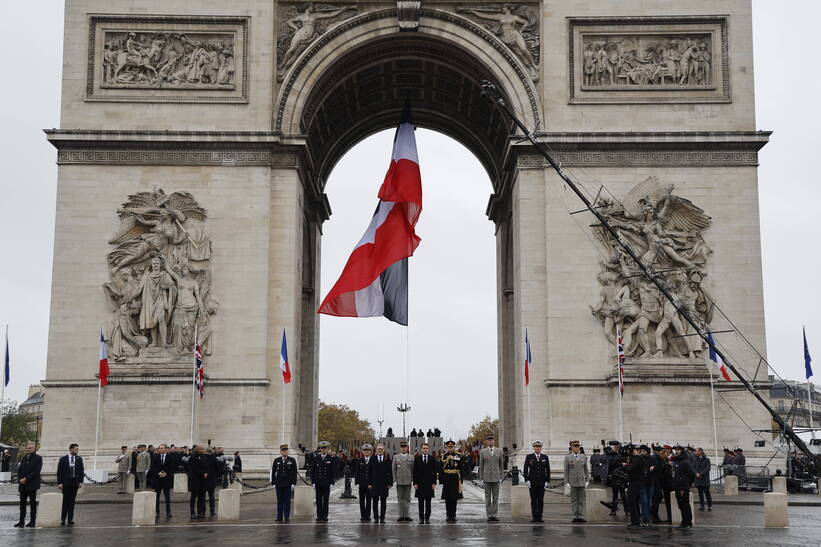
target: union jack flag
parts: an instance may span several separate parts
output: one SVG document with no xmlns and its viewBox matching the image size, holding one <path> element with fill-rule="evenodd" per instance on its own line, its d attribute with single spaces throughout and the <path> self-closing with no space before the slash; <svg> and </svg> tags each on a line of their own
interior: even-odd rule
<svg viewBox="0 0 821 547">
<path fill-rule="evenodd" d="M 624 368 L 625 356 L 623 340 L 620 328 L 617 324 L 616 330 L 617 342 L 618 373 L 619 389 L 622 398 L 624 391 Z"/>
<path fill-rule="evenodd" d="M 199 392 L 201 399 L 204 395 L 204 365 L 201 347 L 197 338 L 195 345 L 194 358 L 195 356 L 195 375 L 194 379 L 196 388 Z"/>
</svg>

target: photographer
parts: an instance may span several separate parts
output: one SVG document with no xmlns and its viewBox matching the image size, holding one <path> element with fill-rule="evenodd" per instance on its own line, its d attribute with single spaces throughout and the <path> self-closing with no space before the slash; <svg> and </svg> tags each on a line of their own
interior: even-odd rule
<svg viewBox="0 0 821 547">
<path fill-rule="evenodd" d="M 616 516 L 619 501 L 620 499 L 626 513 L 628 511 L 626 502 L 625 487 L 627 483 L 627 476 L 622 466 L 625 456 L 622 452 L 621 446 L 618 441 L 611 441 L 605 449 L 605 456 L 602 474 L 607 486 L 611 487 L 612 493 L 612 500 L 610 504 L 603 503 L 610 509 L 610 516 Z"/>
<path fill-rule="evenodd" d="M 672 482 L 672 468 L 668 462 L 671 448 L 668 444 L 662 447 L 654 446 L 652 458 L 654 469 L 653 475 L 654 479 L 654 483 L 653 498 L 651 508 L 652 523 L 657 524 L 662 522 L 660 518 L 659 511 L 660 504 L 663 498 L 665 503 L 667 514 L 666 524 L 672 524 L 671 502 Z"/>
<path fill-rule="evenodd" d="M 672 462 L 673 468 L 673 486 L 675 490 L 676 499 L 681 515 L 682 521 L 678 528 L 692 528 L 692 512 L 690 504 L 690 490 L 693 484 L 696 474 L 688 456 L 681 445 L 674 447 L 676 455 Z"/>
<path fill-rule="evenodd" d="M 646 466 L 644 460 L 639 454 L 638 449 L 632 445 L 628 445 L 627 448 L 630 455 L 629 463 L 622 463 L 624 469 L 627 473 L 628 479 L 626 511 L 629 511 L 630 517 L 630 523 L 627 528 L 633 529 L 641 527 L 640 514 L 640 494 L 642 482 L 644 478 Z"/>
</svg>

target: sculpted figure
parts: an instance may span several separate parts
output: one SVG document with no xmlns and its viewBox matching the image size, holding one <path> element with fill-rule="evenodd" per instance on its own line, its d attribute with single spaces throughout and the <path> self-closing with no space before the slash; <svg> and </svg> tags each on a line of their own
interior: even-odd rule
<svg viewBox="0 0 821 547">
<path fill-rule="evenodd" d="M 166 264 L 166 272 L 176 281 L 177 295 L 171 322 L 172 326 L 172 338 L 173 344 L 179 353 L 188 353 L 192 351 L 194 346 L 194 332 L 198 315 L 205 315 L 206 311 L 200 295 L 199 286 L 195 279 L 190 274 L 190 270 L 187 264 L 181 264 L 179 275 Z"/>
<path fill-rule="evenodd" d="M 335 9 L 316 11 L 313 3 L 308 3 L 303 12 L 287 20 L 286 23 L 294 32 L 289 46 L 282 59 L 282 69 L 287 68 L 302 51 L 321 34 L 317 28 L 317 21 L 325 19 L 329 19 L 337 16 L 349 9 L 354 9 L 350 6 L 346 6 L 339 9 Z"/>
<path fill-rule="evenodd" d="M 168 321 L 176 296 L 176 289 L 173 279 L 163 269 L 161 256 L 155 256 L 151 260 L 149 269 L 144 273 L 141 284 L 141 294 L 142 304 L 139 316 L 139 326 L 141 330 L 146 331 L 150 334 L 150 347 L 166 347 L 168 340 Z"/>
<path fill-rule="evenodd" d="M 502 42 L 510 48 L 525 64 L 534 82 L 538 80 L 539 76 L 535 60 L 523 35 L 524 30 L 536 24 L 532 21 L 515 14 L 510 6 L 506 5 L 501 8 L 501 14 L 496 10 L 469 8 L 461 8 L 457 11 L 464 13 L 469 13 L 481 19 L 499 22 L 499 36 Z"/>
</svg>

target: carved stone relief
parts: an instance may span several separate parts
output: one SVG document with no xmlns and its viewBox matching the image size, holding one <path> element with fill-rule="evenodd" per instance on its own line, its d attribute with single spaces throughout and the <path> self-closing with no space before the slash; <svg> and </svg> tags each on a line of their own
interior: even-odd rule
<svg viewBox="0 0 821 547">
<path fill-rule="evenodd" d="M 117 212 L 120 219 L 119 228 L 109 241 L 113 248 L 108 255 L 109 281 L 102 285 L 112 311 L 108 334 L 109 350 L 115 361 L 130 363 L 173 363 L 192 355 L 196 333 L 205 354 L 210 353 L 212 348 L 213 317 L 220 306 L 211 293 L 211 240 L 206 230 L 207 213 L 187 191 L 168 194 L 156 186 L 153 191 L 132 194 Z"/>
<path fill-rule="evenodd" d="M 458 7 L 457 12 L 477 23 L 493 33 L 515 54 L 528 70 L 533 81 L 538 81 L 539 77 L 538 67 L 540 58 L 539 16 L 537 10 L 529 6 L 508 4 L 493 4 L 489 5 Z"/>
<path fill-rule="evenodd" d="M 414 31 L 418 30 L 421 5 L 421 0 L 397 0 L 397 7 L 398 23 L 400 31 Z"/>
<path fill-rule="evenodd" d="M 314 41 L 334 25 L 355 16 L 359 9 L 355 6 L 342 6 L 319 3 L 309 3 L 286 5 L 281 13 L 281 23 L 279 35 L 277 41 L 278 77 L 281 82 L 284 73 L 301 53 Z"/>
<path fill-rule="evenodd" d="M 628 244 L 646 267 L 663 282 L 667 290 L 673 294 L 680 308 L 686 309 L 702 329 L 711 323 L 712 316 L 711 298 L 702 285 L 705 275 L 705 267 L 712 252 L 703 239 L 702 232 L 711 225 L 711 218 L 690 201 L 674 194 L 672 185 L 662 189 L 657 177 L 651 177 L 633 187 L 621 201 L 599 199 L 598 204 L 601 212 L 616 229 L 621 240 Z M 602 322 L 605 335 L 615 349 L 616 326 L 622 330 L 626 355 L 640 359 L 700 358 L 704 348 L 701 338 L 693 335 L 691 327 L 652 282 L 648 280 L 623 252 L 610 233 L 598 224 L 593 226 L 595 234 L 604 245 L 610 257 L 601 263 L 601 270 L 597 276 L 601 289 L 599 302 L 591 308 L 592 314 Z"/>
</svg>

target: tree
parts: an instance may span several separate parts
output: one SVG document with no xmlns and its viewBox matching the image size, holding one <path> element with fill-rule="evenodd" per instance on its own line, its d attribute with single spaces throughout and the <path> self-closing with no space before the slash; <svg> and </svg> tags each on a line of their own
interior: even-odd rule
<svg viewBox="0 0 821 547">
<path fill-rule="evenodd" d="M 361 418 L 358 411 L 352 409 L 345 405 L 337 404 L 331 404 L 320 401 L 318 416 L 318 433 L 320 441 L 328 441 L 331 445 L 331 450 L 335 450 L 339 444 L 351 449 L 365 442 L 373 442 L 375 434 L 369 421 Z"/>
<path fill-rule="evenodd" d="M 492 434 L 498 438 L 499 422 L 498 418 L 496 419 L 491 419 L 489 415 L 485 415 L 483 419 L 471 426 L 468 437 L 468 442 L 472 445 L 479 441 L 484 441 L 487 435 Z"/>
<path fill-rule="evenodd" d="M 35 433 L 32 430 L 32 423 L 36 420 L 34 415 L 24 412 L 16 401 L 8 400 L 2 400 L 0 403 L 0 415 L 2 415 L 2 435 L 0 435 L 0 442 L 8 445 L 17 446 L 23 446 L 27 441 L 34 440 Z"/>
</svg>

